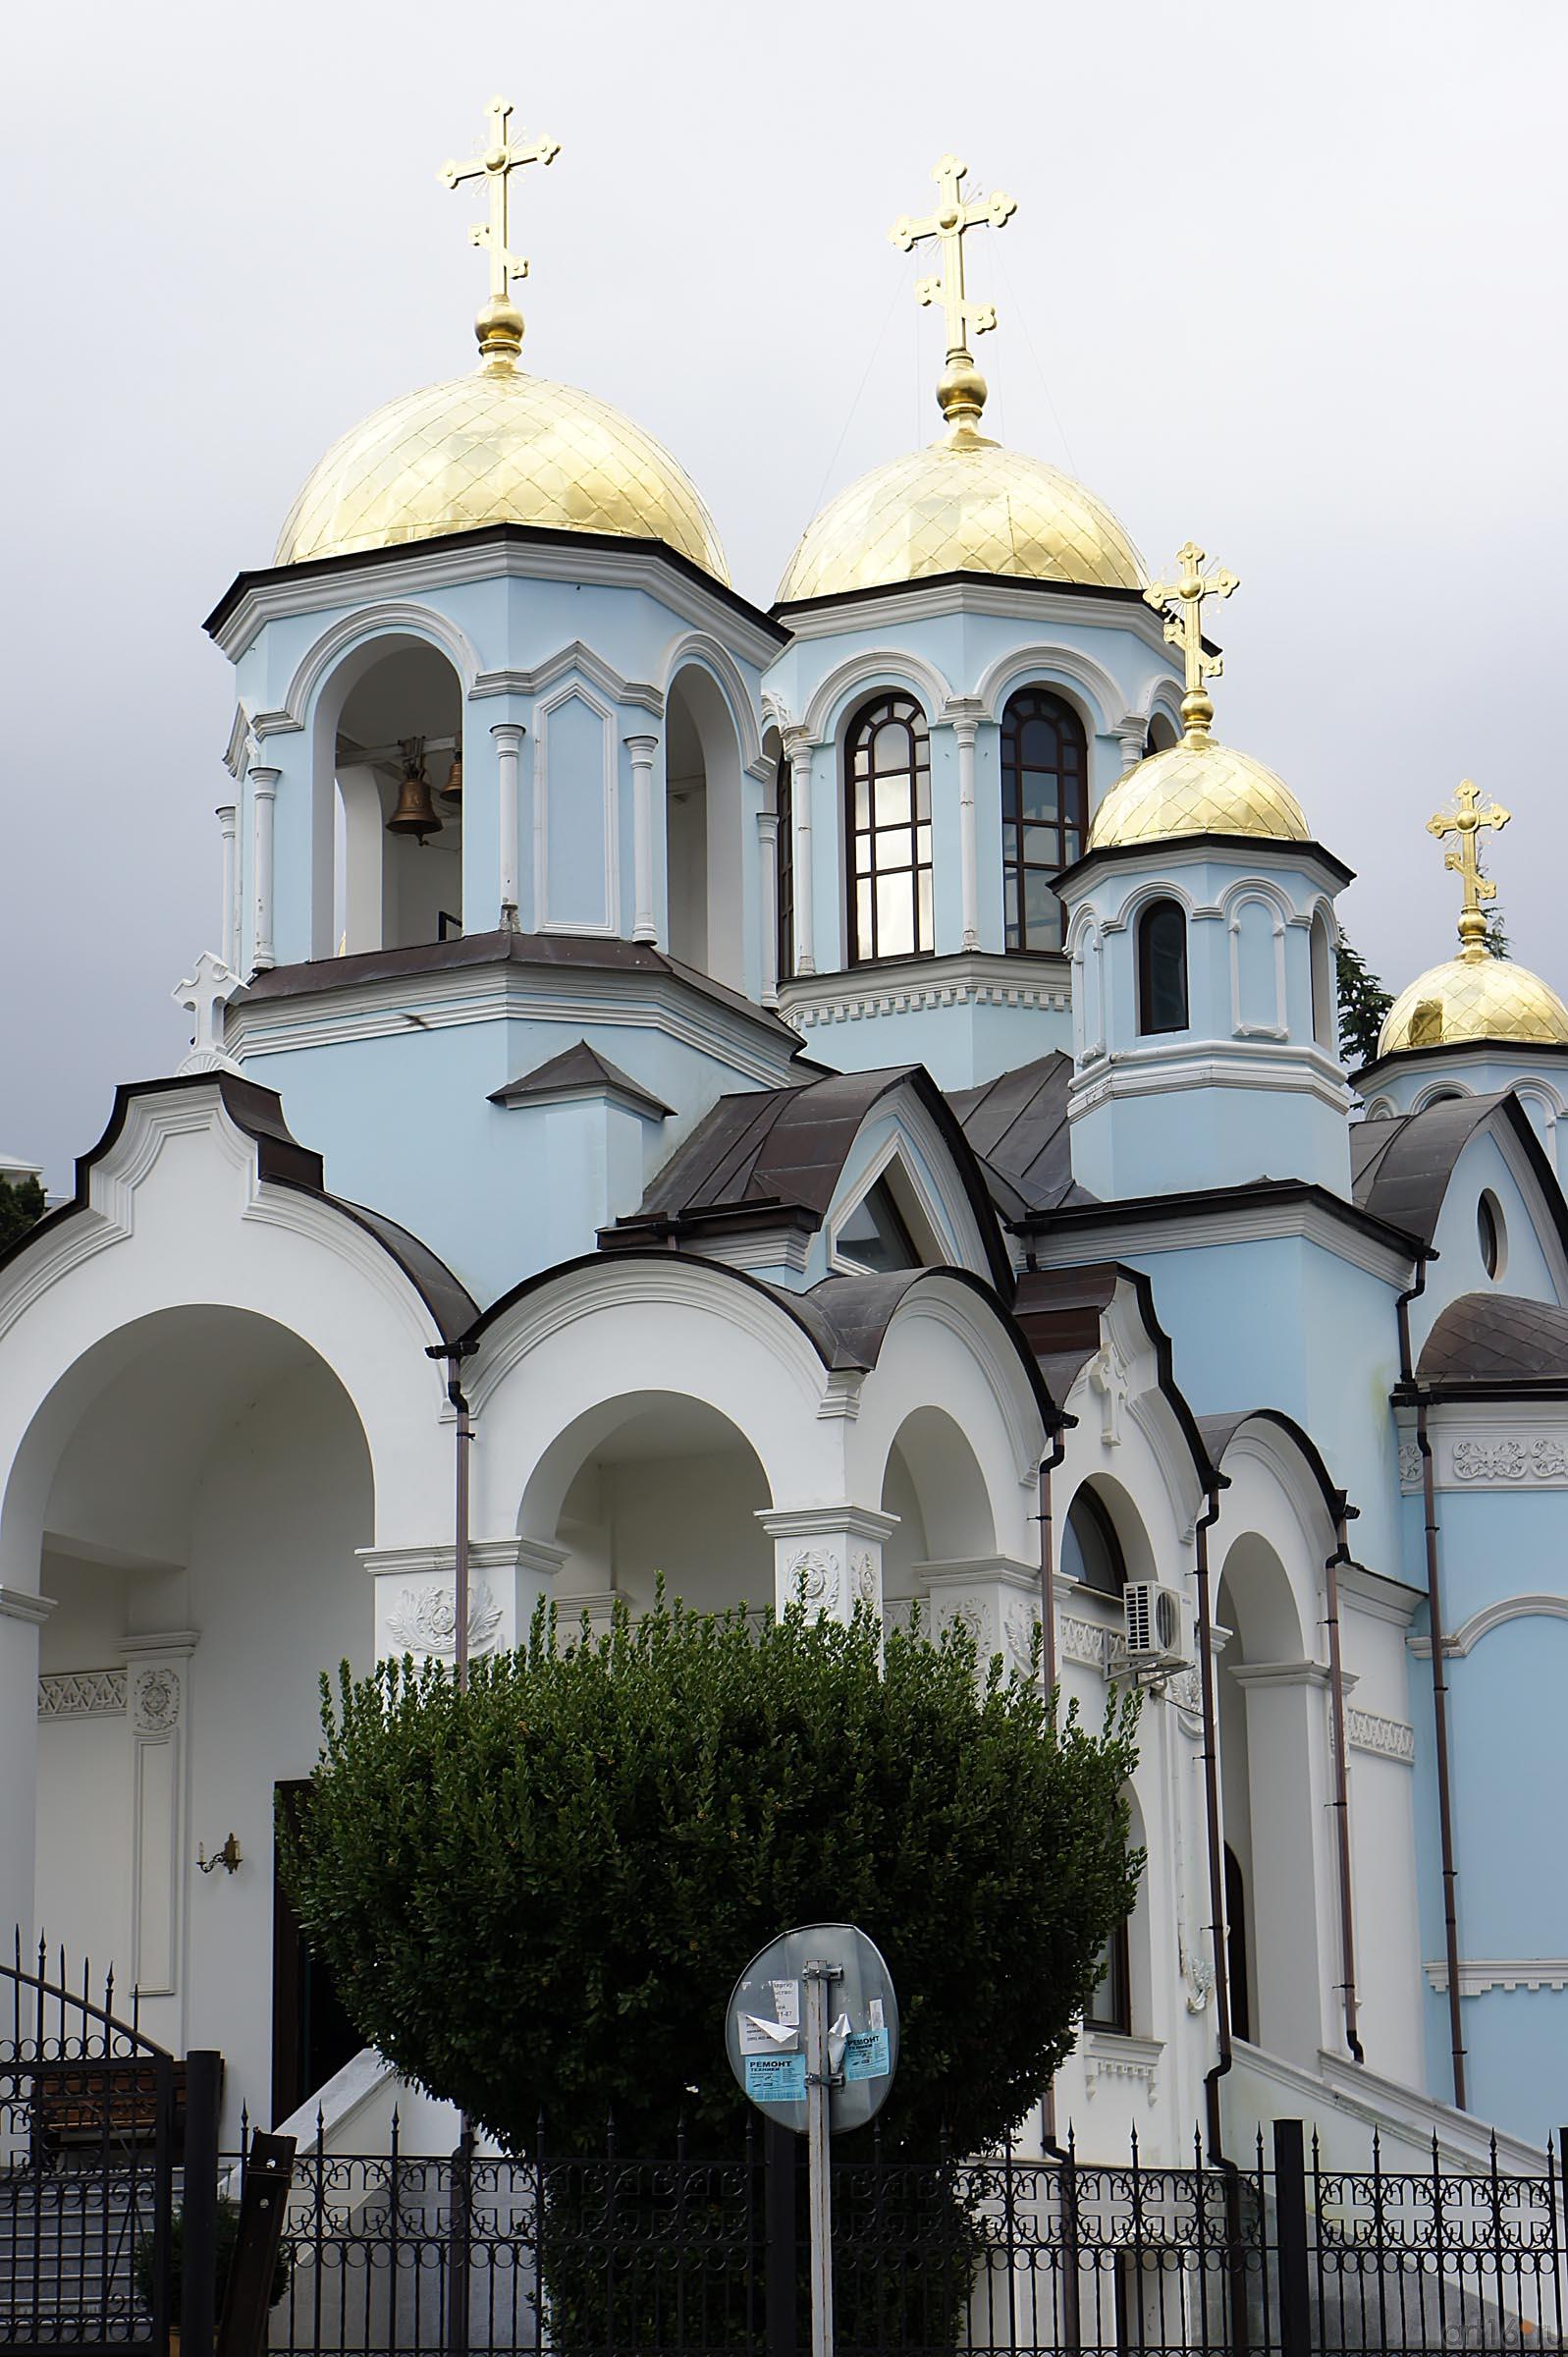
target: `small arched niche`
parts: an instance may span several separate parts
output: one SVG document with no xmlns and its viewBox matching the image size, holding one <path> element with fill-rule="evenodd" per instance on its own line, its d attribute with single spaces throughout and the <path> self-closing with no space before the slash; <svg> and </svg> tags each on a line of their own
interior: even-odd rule
<svg viewBox="0 0 1568 2357">
<path fill-rule="evenodd" d="M 346 690 L 337 722 L 333 947 L 340 954 L 435 942 L 462 933 L 462 785 L 460 758 L 462 701 L 460 681 L 444 654 L 423 640 L 405 638 L 377 643 Z"/>
<path fill-rule="evenodd" d="M 725 695 L 708 670 L 690 663 L 670 684 L 666 715 L 666 864 L 670 955 L 737 990 L 745 987 L 743 855 L 741 834 L 743 796 L 739 740 Z"/>
<path fill-rule="evenodd" d="M 881 1510 L 898 1517 L 897 1527 L 884 1544 L 884 1595 L 891 1601 L 916 1596 L 930 1585 L 930 1565 L 980 1564 L 992 1557 L 996 1546 L 995 1521 L 985 1476 L 969 1439 L 957 1421 L 944 1409 L 933 1405 L 915 1409 L 903 1420 L 890 1450 L 884 1473 Z"/>
</svg>

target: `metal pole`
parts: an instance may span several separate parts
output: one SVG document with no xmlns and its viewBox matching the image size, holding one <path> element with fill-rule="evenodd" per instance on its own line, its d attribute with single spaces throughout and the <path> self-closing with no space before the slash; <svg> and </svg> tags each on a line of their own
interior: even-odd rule
<svg viewBox="0 0 1568 2357">
<path fill-rule="evenodd" d="M 812 2313 L 812 2357 L 833 2357 L 834 2343 L 829 2108 L 830 2091 L 828 1992 L 831 1984 L 841 1977 L 841 1968 L 819 1960 L 804 1966 L 809 2190 L 810 2267 Z"/>
</svg>

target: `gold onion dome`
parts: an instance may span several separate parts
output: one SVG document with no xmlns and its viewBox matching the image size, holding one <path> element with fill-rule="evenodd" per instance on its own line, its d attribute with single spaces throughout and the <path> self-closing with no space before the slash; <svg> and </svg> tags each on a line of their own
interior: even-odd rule
<svg viewBox="0 0 1568 2357">
<path fill-rule="evenodd" d="M 1492 801 L 1482 802 L 1478 789 L 1467 778 L 1455 792 L 1453 808 L 1435 813 L 1427 828 L 1440 843 L 1455 836 L 1455 847 L 1445 852 L 1445 867 L 1462 878 L 1463 904 L 1458 921 L 1461 955 L 1428 970 L 1398 996 L 1384 1019 L 1379 1038 L 1378 1057 L 1468 1042 L 1568 1046 L 1568 1008 L 1554 990 L 1535 973 L 1487 949 L 1487 922 L 1482 904 L 1494 900 L 1497 886 L 1480 872 L 1480 837 L 1485 831 L 1500 832 L 1512 814 Z"/>
<path fill-rule="evenodd" d="M 488 190 L 489 219 L 469 233 L 489 256 L 490 292 L 476 322 L 481 359 L 477 372 L 411 392 L 375 411 L 333 446 L 308 477 L 284 524 L 274 561 L 279 567 L 508 523 L 660 542 L 728 584 L 729 575 L 712 518 L 683 469 L 658 442 L 607 403 L 584 391 L 528 374 L 518 364 L 524 322 L 508 290 L 528 268 L 510 244 L 510 180 L 527 164 L 549 165 L 561 149 L 553 138 L 526 143 L 511 135 L 511 104 L 499 96 L 488 105 L 489 129 L 480 152 L 461 163 L 449 161 L 438 176 L 449 190 L 476 181 Z"/>
<path fill-rule="evenodd" d="M 505 353 L 488 357 L 476 372 L 406 395 L 374 412 L 336 443 L 309 475 L 282 529 L 275 562 L 280 566 L 509 523 L 661 542 L 722 581 L 730 579 L 715 525 L 697 491 L 674 458 L 632 421 L 590 393 L 526 373 Z"/>
<path fill-rule="evenodd" d="M 1050 466 L 962 428 L 935 443 L 871 470 L 832 501 L 809 525 L 793 553 L 777 594 L 783 604 L 961 572 L 981 573 L 1069 584 L 1141 590 L 1146 576 L 1140 556 L 1116 519 L 1083 485 Z"/>
</svg>

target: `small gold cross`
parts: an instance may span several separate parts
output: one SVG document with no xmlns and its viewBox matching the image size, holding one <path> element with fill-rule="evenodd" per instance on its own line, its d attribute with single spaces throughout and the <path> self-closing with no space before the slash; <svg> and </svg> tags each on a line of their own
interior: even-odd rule
<svg viewBox="0 0 1568 2357">
<path fill-rule="evenodd" d="M 510 179 L 514 172 L 534 161 L 548 166 L 560 151 L 560 141 L 543 138 L 529 145 L 512 142 L 509 136 L 512 103 L 498 96 L 489 104 L 490 139 L 483 152 L 461 163 L 450 160 L 441 169 L 439 178 L 449 190 L 481 176 L 489 182 L 489 223 L 473 225 L 470 243 L 488 248 L 490 259 L 490 297 L 492 304 L 506 302 L 510 281 L 527 276 L 527 260 L 512 251 L 510 245 Z"/>
<path fill-rule="evenodd" d="M 1201 613 L 1206 597 L 1228 597 L 1239 585 L 1239 577 L 1219 565 L 1210 575 L 1204 575 L 1205 552 L 1191 540 L 1179 549 L 1175 560 L 1177 578 L 1152 583 L 1144 591 L 1145 601 L 1162 614 L 1165 641 L 1184 649 L 1185 692 L 1182 708 L 1188 742 L 1206 741 L 1214 708 L 1206 690 L 1206 681 L 1222 674 L 1222 655 L 1205 649 Z M 1178 611 L 1168 612 L 1171 601 L 1177 601 Z"/>
<path fill-rule="evenodd" d="M 1450 835 L 1458 836 L 1457 848 L 1445 851 L 1444 868 L 1461 876 L 1464 901 L 1457 927 L 1464 957 L 1472 959 L 1486 957 L 1487 920 L 1481 904 L 1496 899 L 1496 882 L 1482 875 L 1480 864 L 1480 834 L 1485 830 L 1499 831 L 1510 821 L 1510 812 L 1490 800 L 1480 807 L 1480 790 L 1466 778 L 1454 792 L 1455 809 L 1437 812 L 1427 823 L 1428 831 L 1441 843 Z"/>
<path fill-rule="evenodd" d="M 946 414 L 959 421 L 978 414 L 985 396 L 984 382 L 975 374 L 968 340 L 996 328 L 996 306 L 969 301 L 965 287 L 963 240 L 968 231 L 984 226 L 1002 229 L 1017 209 L 1015 200 L 999 191 L 985 199 L 965 201 L 960 189 L 968 167 L 949 152 L 941 159 L 931 175 L 939 187 L 939 202 L 933 214 L 919 221 L 902 215 L 889 233 L 892 242 L 906 253 L 929 239 L 937 242 L 942 265 L 940 273 L 917 281 L 916 298 L 924 307 L 941 301 L 946 316 L 947 373 L 938 394 Z"/>
</svg>

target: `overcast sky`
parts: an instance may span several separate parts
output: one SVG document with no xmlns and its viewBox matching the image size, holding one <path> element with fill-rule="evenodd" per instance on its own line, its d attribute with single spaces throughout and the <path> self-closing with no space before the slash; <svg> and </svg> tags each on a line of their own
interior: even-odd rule
<svg viewBox="0 0 1568 2357">
<path fill-rule="evenodd" d="M 608 0 L 528 10 L 514 0 L 268 0 L 267 6 L 76 3 L 13 16 L 3 82 L 8 278 L 3 685 L 8 777 L 0 850 L 0 1151 L 45 1158 L 54 1187 L 102 1128 L 114 1083 L 171 1069 L 186 1036 L 166 994 L 217 935 L 219 765 L 234 706 L 230 670 L 198 626 L 239 569 L 266 565 L 296 488 L 328 443 L 385 399 L 468 366 L 485 264 L 465 241 L 476 199 L 439 187 L 440 162 L 472 151 L 496 88 L 563 153 L 519 182 L 528 364 L 608 397 L 669 444 L 716 514 L 737 588 L 766 606 L 800 528 L 850 476 L 937 431 L 938 315 L 919 312 L 888 225 L 929 205 L 931 164 L 949 145 L 1020 207 L 1004 235 L 976 238 L 975 290 L 1003 315 L 983 349 L 992 431 L 1083 476 L 1156 562 L 1192 534 L 1244 577 L 1223 615 L 1219 731 L 1283 773 L 1324 840 L 1360 871 L 1340 912 L 1390 986 L 1450 952 L 1455 894 L 1423 823 L 1469 772 L 1516 814 L 1491 860 L 1516 955 L 1568 989 L 1561 644 L 1565 624 L 1563 230 L 1568 13 L 1556 0 L 1319 0 L 1310 8 L 1261 0 L 951 0 L 748 6 Z"/>
</svg>

